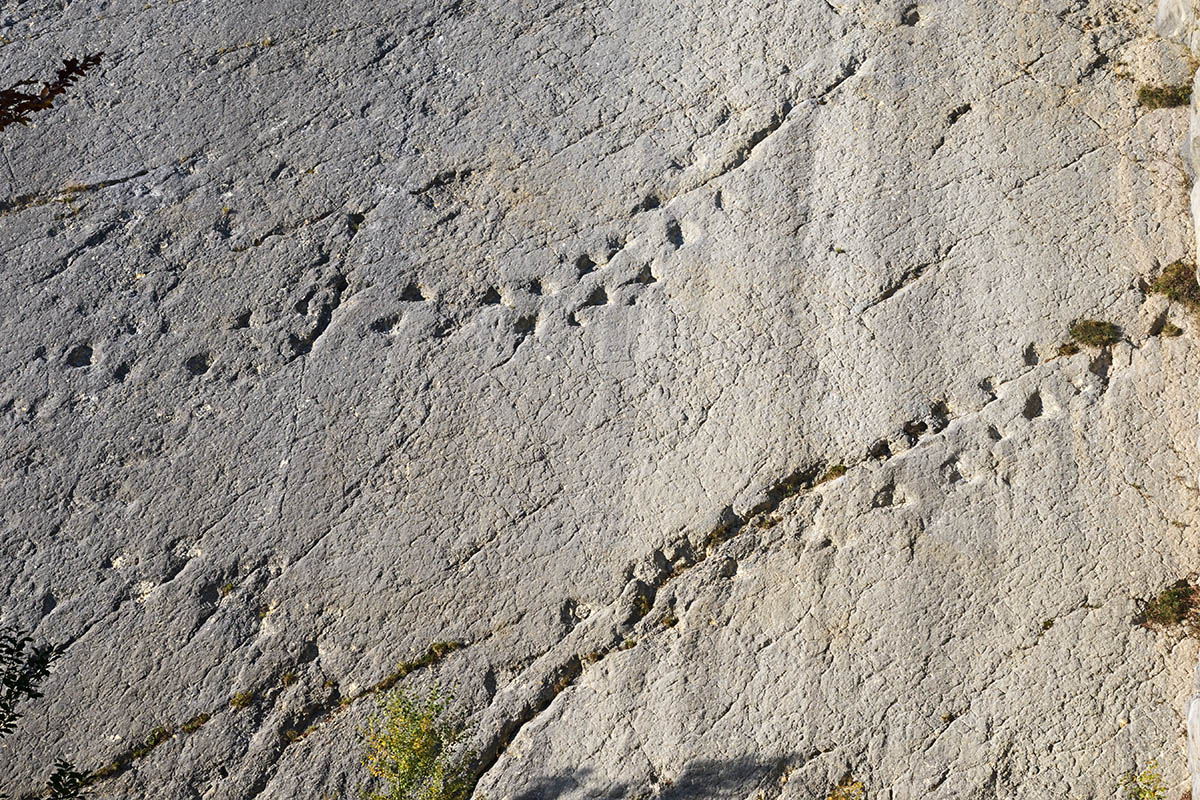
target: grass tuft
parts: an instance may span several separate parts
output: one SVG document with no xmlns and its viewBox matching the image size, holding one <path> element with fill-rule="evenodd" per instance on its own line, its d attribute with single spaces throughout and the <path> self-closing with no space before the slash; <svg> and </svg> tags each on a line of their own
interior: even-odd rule
<svg viewBox="0 0 1200 800">
<path fill-rule="evenodd" d="M 848 472 L 848 468 L 843 464 L 839 463 L 830 467 L 827 471 L 818 481 L 818 483 L 822 483 L 843 477 Z"/>
<path fill-rule="evenodd" d="M 425 653 L 413 661 L 403 661 L 398 664 L 397 669 L 371 688 L 376 692 L 385 692 L 389 690 L 399 681 L 415 670 L 436 664 L 450 654 L 466 646 L 463 641 L 440 641 L 432 643 Z"/>
<path fill-rule="evenodd" d="M 1186 306 L 1194 310 L 1200 309 L 1200 283 L 1197 282 L 1195 266 L 1182 261 L 1175 261 L 1166 267 L 1163 272 L 1150 287 L 1151 292 L 1165 295 L 1170 300 Z"/>
<path fill-rule="evenodd" d="M 1183 331 L 1180 327 L 1168 320 L 1164 322 L 1164 323 L 1160 331 L 1160 336 L 1172 338 L 1182 335 Z"/>
<path fill-rule="evenodd" d="M 160 726 L 153 729 L 147 736 L 143 743 L 134 749 L 131 754 L 134 759 L 139 759 L 148 754 L 156 747 L 171 737 L 172 733 L 168 728 Z"/>
<path fill-rule="evenodd" d="M 190 719 L 181 726 L 181 730 L 186 733 L 192 733 L 198 730 L 212 718 L 208 713 L 199 713 Z"/>
<path fill-rule="evenodd" d="M 230 707 L 240 710 L 248 707 L 254 702 L 255 696 L 254 692 L 247 690 L 235 694 L 230 700 Z"/>
<path fill-rule="evenodd" d="M 1070 326 L 1069 331 L 1071 337 L 1075 342 L 1089 347 L 1098 348 L 1114 344 L 1120 341 L 1122 337 L 1122 332 L 1119 326 L 1107 321 L 1085 319 L 1077 321 Z"/>
<path fill-rule="evenodd" d="M 1196 589 L 1187 578 L 1182 578 L 1164 589 L 1156 596 L 1150 599 L 1139 601 L 1137 621 L 1147 627 L 1165 629 L 1182 624 L 1190 618 L 1196 607 Z"/>
</svg>

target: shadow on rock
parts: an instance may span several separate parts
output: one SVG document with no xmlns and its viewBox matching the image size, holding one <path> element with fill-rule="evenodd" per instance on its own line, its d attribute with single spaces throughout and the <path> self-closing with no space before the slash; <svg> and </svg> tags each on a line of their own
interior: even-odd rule
<svg viewBox="0 0 1200 800">
<path fill-rule="evenodd" d="M 660 800 L 696 800 L 700 798 L 745 797 L 748 792 L 777 782 L 789 760 L 785 758 L 767 762 L 749 758 L 737 758 L 725 760 L 697 760 L 687 764 L 677 779 L 658 783 L 636 784 L 621 782 L 610 782 L 590 768 L 564 771 L 538 779 L 521 793 L 514 796 L 512 800 L 556 800 L 568 798 L 618 798 L 642 797 Z"/>
</svg>

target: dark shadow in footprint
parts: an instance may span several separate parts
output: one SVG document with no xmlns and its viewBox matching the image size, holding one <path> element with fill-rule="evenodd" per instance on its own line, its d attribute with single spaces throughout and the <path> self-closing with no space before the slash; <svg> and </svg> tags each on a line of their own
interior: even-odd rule
<svg viewBox="0 0 1200 800">
<path fill-rule="evenodd" d="M 70 350 L 66 357 L 66 362 L 69 366 L 77 368 L 87 367 L 92 364 L 93 350 L 89 345 L 78 345 Z"/>
<path fill-rule="evenodd" d="M 208 371 L 210 367 L 209 357 L 208 354 L 203 353 L 196 354 L 188 358 L 184 363 L 184 367 L 191 375 L 196 376 L 202 375 Z"/>
<path fill-rule="evenodd" d="M 606 261 L 611 261 L 625 246 L 625 240 L 617 236 L 613 235 L 608 238 L 606 243 L 608 248 Z"/>
<path fill-rule="evenodd" d="M 482 305 L 496 305 L 501 303 L 501 297 L 498 291 L 494 288 L 489 288 L 483 295 L 480 301 Z"/>
<path fill-rule="evenodd" d="M 537 319 L 536 315 L 518 317 L 514 324 L 514 332 L 517 337 L 517 346 L 519 346 L 527 337 L 533 333 L 536 327 Z"/>
<path fill-rule="evenodd" d="M 1092 359 L 1089 363 L 1089 371 L 1097 376 L 1106 386 L 1108 380 L 1109 374 L 1112 364 L 1112 352 L 1106 349 Z"/>
<path fill-rule="evenodd" d="M 649 264 L 645 264 L 639 271 L 626 285 L 631 284 L 635 284 L 648 285 L 657 282 L 657 278 L 654 276 Z"/>
<path fill-rule="evenodd" d="M 407 302 L 420 302 L 426 299 L 420 288 L 415 283 L 410 283 L 401 294 L 400 299 Z"/>
<path fill-rule="evenodd" d="M 658 209 L 661 205 L 661 199 L 655 194 L 648 194 L 633 210 L 633 214 Z"/>
<path fill-rule="evenodd" d="M 896 491 L 895 483 L 889 483 L 877 491 L 872 501 L 872 508 L 880 508 L 889 507 L 897 504 Z"/>
<path fill-rule="evenodd" d="M 1022 412 L 1022 416 L 1028 420 L 1032 420 L 1042 415 L 1043 411 L 1043 403 L 1039 392 L 1035 390 L 1027 399 Z"/>
<path fill-rule="evenodd" d="M 596 270 L 596 264 L 588 255 L 582 254 L 575 260 L 576 275 L 581 277 Z"/>
<path fill-rule="evenodd" d="M 601 306 L 608 303 L 608 296 L 605 290 L 602 286 L 597 286 L 584 301 L 579 308 L 583 308 L 595 306 Z"/>
<path fill-rule="evenodd" d="M 683 246 L 684 241 L 680 225 L 677 220 L 671 220 L 667 222 L 666 233 L 666 237 L 668 241 L 673 247 L 677 249 Z"/>
<path fill-rule="evenodd" d="M 388 316 L 377 319 L 368 326 L 372 332 L 380 334 L 390 334 L 400 319 L 400 315 L 393 314 Z"/>
<path fill-rule="evenodd" d="M 944 479 L 950 484 L 954 484 L 963 481 L 964 477 L 958 467 L 958 459 L 955 455 L 941 465 L 941 473 Z"/>
<path fill-rule="evenodd" d="M 933 433 L 938 433 L 945 429 L 949 424 L 950 411 L 945 401 L 938 401 L 931 406 L 929 421 L 930 428 Z"/>
<path fill-rule="evenodd" d="M 922 435 L 927 432 L 928 426 L 926 422 L 919 420 L 914 420 L 904 424 L 902 430 L 910 446 L 914 446 Z"/>
</svg>

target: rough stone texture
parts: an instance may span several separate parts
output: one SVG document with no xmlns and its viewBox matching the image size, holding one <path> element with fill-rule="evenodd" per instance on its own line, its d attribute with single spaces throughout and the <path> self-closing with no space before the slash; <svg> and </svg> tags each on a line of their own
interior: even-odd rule
<svg viewBox="0 0 1200 800">
<path fill-rule="evenodd" d="M 1191 61 L 1195 64 L 1195 55 L 1200 49 L 1200 31 L 1196 24 L 1197 9 L 1193 0 L 1159 0 L 1156 22 L 1156 31 L 1161 35 L 1189 45 L 1193 55 Z M 1183 152 L 1185 164 L 1193 183 L 1190 195 L 1194 226 L 1200 230 L 1200 186 L 1195 186 L 1195 178 L 1200 172 L 1200 116 L 1197 110 L 1200 94 L 1196 90 L 1198 77 L 1193 75 L 1190 81 L 1192 85 L 1188 132 Z M 1200 663 L 1194 674 L 1193 694 L 1187 703 L 1185 711 L 1187 738 L 1187 760 L 1192 796 L 1200 796 Z M 1200 247 L 1200 235 L 1196 239 Z"/>
<path fill-rule="evenodd" d="M 3 69 L 13 80 L 50 73 L 61 56 L 105 50 L 105 65 L 32 126 L 2 133 L 8 185 L 0 225 L 8 289 L 0 363 L 3 618 L 71 647 L 9 748 L 0 788 L 31 790 L 59 752 L 92 769 L 131 749 L 155 727 L 213 714 L 94 787 L 98 797 L 279 798 L 348 796 L 359 777 L 355 733 L 371 702 L 337 703 L 443 640 L 466 645 L 405 681 L 453 685 L 471 723 L 486 797 L 822 797 L 849 772 L 876 798 L 1112 797 L 1121 774 L 1156 757 L 1173 786 L 1186 782 L 1182 717 L 1196 640 L 1133 625 L 1137 602 L 1200 566 L 1195 540 L 1197 320 L 1146 289 L 1163 265 L 1194 251 L 1182 144 L 1188 112 L 1139 108 L 1135 89 L 1190 73 L 1186 47 L 1154 34 L 1155 10 L 1140 2 L 580 2 L 74 2 L 5 5 Z M 1125 335 L 1113 348 L 1057 357 L 1073 319 L 1111 319 Z M 256 702 L 238 711 L 227 700 L 247 689 Z M 817 483 L 837 463 L 847 475 Z"/>
</svg>

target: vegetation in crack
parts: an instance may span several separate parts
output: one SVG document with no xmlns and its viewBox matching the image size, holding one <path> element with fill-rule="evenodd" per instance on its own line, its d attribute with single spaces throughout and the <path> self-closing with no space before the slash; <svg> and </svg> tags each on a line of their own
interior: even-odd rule
<svg viewBox="0 0 1200 800">
<path fill-rule="evenodd" d="M 1177 259 L 1166 267 L 1163 272 L 1150 286 L 1150 292 L 1163 295 L 1173 302 L 1180 304 L 1193 311 L 1200 310 L 1200 283 L 1197 282 L 1195 265 Z"/>
<path fill-rule="evenodd" d="M 280 730 L 279 748 L 283 748 L 300 741 L 347 708 L 356 700 L 388 691 L 402 678 L 414 671 L 434 665 L 453 652 L 467 646 L 463 641 L 441 641 L 433 643 L 423 654 L 414 659 L 399 662 L 396 669 L 377 683 L 352 695 L 339 695 L 337 682 L 327 679 L 322 686 L 326 693 L 326 699 L 305 705 L 291 721 L 289 726 Z M 86 783 L 90 784 L 112 778 L 128 769 L 137 761 L 147 756 L 160 745 L 178 736 L 192 734 L 198 731 L 222 711 L 238 713 L 270 699 L 270 689 L 276 686 L 287 688 L 296 684 L 300 678 L 293 669 L 289 668 L 257 689 L 245 689 L 235 692 L 224 705 L 209 712 L 196 713 L 178 726 L 167 724 L 156 726 L 133 746 L 120 753 L 86 777 Z"/>
<path fill-rule="evenodd" d="M 1073 341 L 1078 344 L 1093 348 L 1098 348 L 1112 345 L 1120 341 L 1123 335 L 1120 327 L 1113 323 L 1101 320 L 1083 319 L 1072 323 L 1068 330 Z"/>
<path fill-rule="evenodd" d="M 1197 601 L 1197 587 L 1187 578 L 1180 578 L 1153 597 L 1138 600 L 1134 622 L 1141 626 L 1162 631 L 1185 625 L 1193 631 L 1200 629 L 1200 612 Z"/>
</svg>

